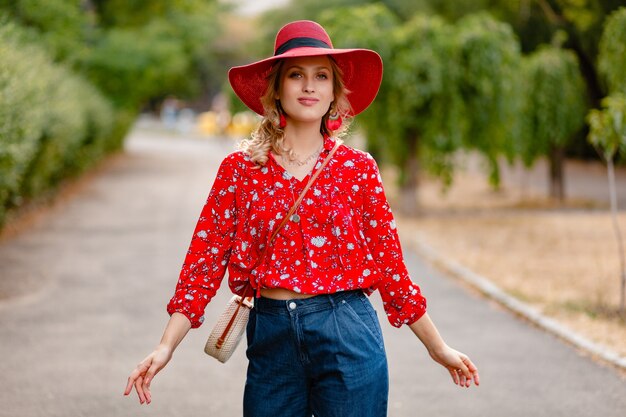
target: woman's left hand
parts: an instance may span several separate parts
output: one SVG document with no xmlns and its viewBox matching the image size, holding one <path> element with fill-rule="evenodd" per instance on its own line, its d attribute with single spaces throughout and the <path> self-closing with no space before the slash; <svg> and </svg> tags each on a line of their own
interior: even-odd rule
<svg viewBox="0 0 626 417">
<path fill-rule="evenodd" d="M 477 387 L 480 383 L 478 369 L 469 358 L 467 355 L 455 350 L 444 344 L 441 348 L 436 351 L 429 351 L 430 356 L 438 363 L 445 367 L 449 372 L 454 383 L 462 387 L 470 387 L 472 380 Z"/>
</svg>

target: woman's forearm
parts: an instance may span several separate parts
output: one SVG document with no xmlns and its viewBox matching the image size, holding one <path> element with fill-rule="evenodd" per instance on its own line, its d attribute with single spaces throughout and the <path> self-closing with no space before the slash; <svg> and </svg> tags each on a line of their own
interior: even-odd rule
<svg viewBox="0 0 626 417">
<path fill-rule="evenodd" d="M 182 341 L 191 327 L 191 323 L 187 317 L 181 313 L 175 312 L 171 316 L 169 321 L 166 326 L 161 340 L 160 345 L 168 347 L 173 352 L 181 341 Z"/>
<path fill-rule="evenodd" d="M 426 312 L 422 317 L 409 326 L 413 332 L 420 340 L 431 354 L 440 350 L 447 345 L 446 344 L 432 321 Z"/>
<path fill-rule="evenodd" d="M 428 314 L 424 314 L 420 319 L 410 325 L 411 330 L 417 336 L 427 349 L 432 359 L 446 368 L 450 374 L 454 383 L 463 387 L 470 387 L 472 379 L 476 385 L 479 385 L 479 378 L 478 369 L 466 355 L 449 347 L 444 341 Z"/>
</svg>

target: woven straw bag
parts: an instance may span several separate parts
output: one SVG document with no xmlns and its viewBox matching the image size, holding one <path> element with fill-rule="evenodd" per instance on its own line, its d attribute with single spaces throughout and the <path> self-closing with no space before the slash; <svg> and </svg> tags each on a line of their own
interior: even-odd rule
<svg viewBox="0 0 626 417">
<path fill-rule="evenodd" d="M 253 307 L 251 296 L 243 298 L 235 294 L 228 303 L 225 310 L 221 315 L 212 330 L 205 345 L 204 351 L 209 355 L 224 363 L 230 358 L 241 340 L 247 324 L 250 312 Z M 309 180 L 297 200 L 291 208 L 280 224 L 274 231 L 259 260 L 259 264 L 264 261 L 268 248 L 280 229 L 286 224 L 297 209 L 307 191 L 340 145 L 338 140 L 335 145 L 316 172 Z"/>
<path fill-rule="evenodd" d="M 253 306 L 250 296 L 243 298 L 235 294 L 227 304 L 226 308 L 217 321 L 209 336 L 205 345 L 204 351 L 209 355 L 224 363 L 230 358 L 241 340 L 247 324 L 250 312 Z"/>
</svg>

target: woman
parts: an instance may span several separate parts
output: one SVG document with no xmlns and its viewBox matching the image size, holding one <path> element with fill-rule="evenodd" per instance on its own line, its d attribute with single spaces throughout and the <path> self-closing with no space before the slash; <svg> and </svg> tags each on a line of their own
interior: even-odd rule
<svg viewBox="0 0 626 417">
<path fill-rule="evenodd" d="M 201 326 L 205 306 L 215 294 L 228 267 L 230 288 L 235 294 L 257 294 L 247 329 L 249 366 L 244 396 L 244 416 L 386 416 L 388 388 L 387 364 L 380 327 L 375 312 L 365 294 L 379 290 L 389 322 L 398 328 L 406 323 L 427 348 L 432 358 L 448 370 L 455 384 L 465 387 L 480 383 L 477 369 L 467 356 L 447 346 L 426 312 L 426 300 L 407 274 L 394 221 L 385 196 L 377 165 L 370 155 L 343 145 L 338 137 L 352 117 L 363 111 L 375 98 L 382 78 L 382 61 L 374 51 L 359 49 L 335 49 L 323 28 L 313 21 L 296 21 L 285 26 L 277 33 L 274 56 L 249 65 L 232 68 L 228 75 L 233 89 L 247 106 L 264 117 L 255 133 L 222 162 L 208 199 L 201 214 L 174 294 L 167 307 L 171 316 L 160 344 L 131 374 L 124 394 L 128 395 L 134 387 L 142 404 L 151 402 L 150 385 L 155 375 L 164 367 L 189 329 Z M 328 154 L 330 158 L 292 216 L 271 242 L 270 237 Z"/>
</svg>

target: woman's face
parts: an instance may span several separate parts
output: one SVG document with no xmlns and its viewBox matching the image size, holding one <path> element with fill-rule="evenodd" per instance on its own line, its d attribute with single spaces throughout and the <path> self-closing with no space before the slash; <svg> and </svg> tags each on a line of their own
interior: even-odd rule
<svg viewBox="0 0 626 417">
<path fill-rule="evenodd" d="M 319 122 L 327 112 L 334 99 L 333 84 L 333 74 L 329 58 L 325 55 L 315 57 L 308 57 L 290 58 L 285 61 L 280 78 L 280 90 L 276 98 L 279 99 L 288 120 L 302 123 Z"/>
</svg>

